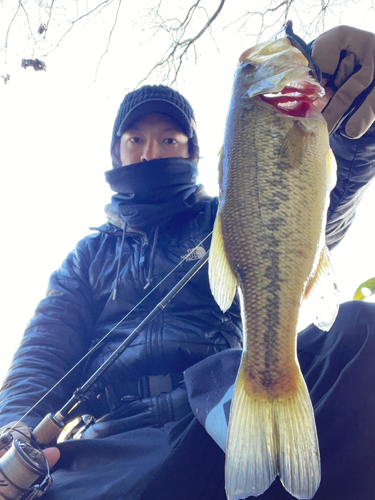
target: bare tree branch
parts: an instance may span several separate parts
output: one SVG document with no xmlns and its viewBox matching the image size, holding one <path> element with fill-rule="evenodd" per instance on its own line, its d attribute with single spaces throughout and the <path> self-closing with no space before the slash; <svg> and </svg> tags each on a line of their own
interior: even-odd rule
<svg viewBox="0 0 375 500">
<path fill-rule="evenodd" d="M 20 5 L 22 9 L 25 14 L 28 27 L 29 28 L 30 36 L 33 39 L 34 43 L 34 47 L 36 43 L 37 43 L 34 36 L 33 31 L 30 24 L 28 13 L 25 8 L 21 1 Z"/>
<path fill-rule="evenodd" d="M 265 20 L 269 14 L 277 11 L 283 7 L 285 7 L 280 16 L 284 18 L 285 23 L 288 18 L 289 11 L 290 7 L 294 0 L 284 0 L 273 8 L 269 7 L 263 12 L 257 11 L 247 11 L 241 16 L 224 27 L 224 29 L 237 23 L 241 20 L 244 20 L 240 26 L 237 30 L 239 33 L 244 27 L 251 19 L 252 17 L 259 16 L 261 17 L 261 25 L 260 29 L 258 33 L 258 39 L 263 35 L 264 29 L 266 25 Z M 276 22 L 274 22 L 272 26 L 276 24 Z M 271 27 L 268 24 L 267 27 Z M 281 19 L 279 17 L 278 21 Z"/>
<path fill-rule="evenodd" d="M 99 4 L 94 8 L 90 11 L 80 16 L 73 21 L 70 22 L 70 26 L 69 28 L 62 36 L 54 47 L 49 53 L 49 54 L 59 47 L 62 41 L 68 34 L 73 28 L 75 24 L 83 19 L 87 18 L 93 13 L 100 9 L 103 5 L 109 5 L 115 0 L 105 0 Z"/>
<path fill-rule="evenodd" d="M 123 0 L 119 0 L 117 9 L 113 25 L 109 34 L 106 50 L 105 51 L 101 56 L 98 63 L 95 74 L 95 79 L 93 80 L 96 80 L 100 64 L 103 58 L 108 52 L 109 47 L 111 40 L 112 35 L 115 28 L 117 24 L 119 11 L 121 6 L 121 1 Z"/>
<path fill-rule="evenodd" d="M 54 0 L 52 0 L 49 9 L 49 14 L 48 19 L 46 24 L 46 28 L 44 33 L 44 37 L 45 39 L 48 30 L 51 19 L 53 6 L 54 2 Z"/>
<path fill-rule="evenodd" d="M 4 46 L 0 51 L 5 50 L 4 54 L 5 56 L 5 64 L 7 61 L 7 51 L 9 34 L 11 27 L 14 21 L 17 16 L 19 10 L 22 4 L 22 2 L 23 1 L 19 0 L 17 8 L 15 13 L 8 26 L 5 39 L 5 44 Z"/>
<path fill-rule="evenodd" d="M 198 7 L 201 0 L 197 0 L 196 3 L 191 6 L 185 18 L 177 29 L 177 31 L 181 30 L 171 47 L 169 52 L 157 63 L 153 66 L 146 76 L 138 83 L 138 85 L 142 84 L 147 78 L 157 70 L 167 69 L 167 76 L 168 80 L 171 69 L 173 71 L 170 85 L 173 85 L 176 81 L 182 65 L 184 57 L 186 56 L 189 49 L 207 30 L 215 20 L 221 11 L 224 5 L 226 0 L 220 0 L 220 4 L 214 14 L 211 16 L 203 27 L 194 37 L 183 40 L 181 38 L 185 35 L 186 29 L 192 18 L 193 13 Z"/>
<path fill-rule="evenodd" d="M 151 76 L 156 76 L 161 83 L 176 84 L 182 69 L 190 54 L 195 62 L 201 55 L 201 43 L 206 33 L 210 36 L 217 51 L 219 51 L 214 35 L 216 26 L 224 25 L 224 29 L 231 29 L 236 37 L 249 36 L 255 42 L 262 38 L 275 34 L 288 19 L 296 20 L 298 25 L 298 33 L 303 39 L 307 36 L 315 37 L 317 33 L 324 31 L 327 14 L 335 16 L 340 23 L 340 13 L 346 5 L 355 3 L 358 7 L 363 5 L 360 0 L 258 0 L 258 2 L 247 2 L 242 10 L 237 0 L 217 0 L 215 11 L 211 16 L 207 11 L 208 0 L 185 0 L 181 2 L 169 0 L 149 0 L 148 14 L 138 11 L 139 18 L 133 20 L 133 27 L 141 26 L 139 30 L 147 35 L 140 45 L 153 43 L 157 47 L 161 46 L 160 56 L 138 85 L 142 83 Z M 27 58 L 31 55 L 33 60 L 44 60 L 62 45 L 63 40 L 67 46 L 68 35 L 82 22 L 81 31 L 89 24 L 95 24 L 95 18 L 101 17 L 103 10 L 109 8 L 109 16 L 105 16 L 105 21 L 96 31 L 99 40 L 103 35 L 107 38 L 104 52 L 99 51 L 95 74 L 96 79 L 103 60 L 112 48 L 115 30 L 124 19 L 120 16 L 121 0 L 84 0 L 27 0 L 8 1 L 0 0 L 0 9 L 7 10 L 9 20 L 2 36 L 5 42 L 3 48 L 6 63 L 10 56 L 10 47 L 16 44 L 18 36 L 23 44 L 22 50 L 28 50 Z M 217 19 L 225 4 L 234 8 L 229 13 L 234 20 L 225 18 L 221 24 Z M 374 0 L 369 0 L 368 10 L 374 10 Z M 246 5 L 255 5 L 254 10 L 250 10 Z M 17 27 L 17 38 L 12 34 Z M 41 37 L 34 36 L 34 29 Z M 126 22 L 132 20 L 126 17 Z"/>
</svg>

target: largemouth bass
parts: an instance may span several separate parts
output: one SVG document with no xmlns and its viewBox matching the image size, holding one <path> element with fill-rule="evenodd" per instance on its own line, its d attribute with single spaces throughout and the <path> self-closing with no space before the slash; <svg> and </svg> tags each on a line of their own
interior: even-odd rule
<svg viewBox="0 0 375 500">
<path fill-rule="evenodd" d="M 226 455 L 226 487 L 228 498 L 234 500 L 262 494 L 278 475 L 287 491 L 298 499 L 311 499 L 320 484 L 320 456 L 313 409 L 296 355 L 297 323 L 303 299 L 315 295 L 316 324 L 327 331 L 333 323 L 338 309 L 337 291 L 325 242 L 326 214 L 330 191 L 335 183 L 335 160 L 330 149 L 326 122 L 312 102 L 323 90 L 311 75 L 306 58 L 285 37 L 278 40 L 257 45 L 242 54 L 235 77 L 220 164 L 220 200 L 210 252 L 209 275 L 212 292 L 223 312 L 229 308 L 238 289 L 241 301 L 244 336 L 243 356 L 236 381 L 230 416 Z M 321 285 L 326 282 L 328 288 L 323 292 Z"/>
</svg>

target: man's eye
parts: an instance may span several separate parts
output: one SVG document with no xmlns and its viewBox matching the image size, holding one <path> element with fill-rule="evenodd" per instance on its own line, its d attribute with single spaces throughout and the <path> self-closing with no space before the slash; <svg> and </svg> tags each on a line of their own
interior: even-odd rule
<svg viewBox="0 0 375 500">
<path fill-rule="evenodd" d="M 178 142 L 174 139 L 172 138 L 168 138 L 164 140 L 165 143 L 170 144 L 175 144 Z"/>
<path fill-rule="evenodd" d="M 139 137 L 131 137 L 130 140 L 130 142 L 134 143 L 138 143 L 142 141 L 141 140 Z"/>
</svg>

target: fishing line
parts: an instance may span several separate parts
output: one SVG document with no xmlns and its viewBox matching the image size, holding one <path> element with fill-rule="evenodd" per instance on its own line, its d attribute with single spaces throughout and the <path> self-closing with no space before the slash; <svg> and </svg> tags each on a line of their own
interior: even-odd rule
<svg viewBox="0 0 375 500">
<path fill-rule="evenodd" d="M 89 356 L 91 352 L 105 340 L 124 320 L 154 292 L 183 262 L 185 262 L 190 255 L 194 253 L 195 250 L 211 236 L 213 231 L 212 231 L 202 240 L 190 251 L 187 254 L 165 277 L 161 279 L 159 283 L 154 286 L 146 296 L 137 303 L 118 323 L 89 350 L 67 373 L 57 382 L 15 423 L 10 430 L 13 430 L 18 423 L 19 423 L 32 411 L 74 370 Z"/>
</svg>

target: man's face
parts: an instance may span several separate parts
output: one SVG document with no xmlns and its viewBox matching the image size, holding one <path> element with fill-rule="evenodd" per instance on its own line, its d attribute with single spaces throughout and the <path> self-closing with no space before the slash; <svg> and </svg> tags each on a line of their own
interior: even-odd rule
<svg viewBox="0 0 375 500">
<path fill-rule="evenodd" d="M 120 144 L 120 158 L 122 166 L 126 166 L 143 161 L 175 157 L 184 158 L 189 158 L 188 145 L 188 137 L 181 130 L 177 122 L 167 115 L 156 113 L 151 113 L 145 115 L 134 123 L 121 137 Z"/>
</svg>

